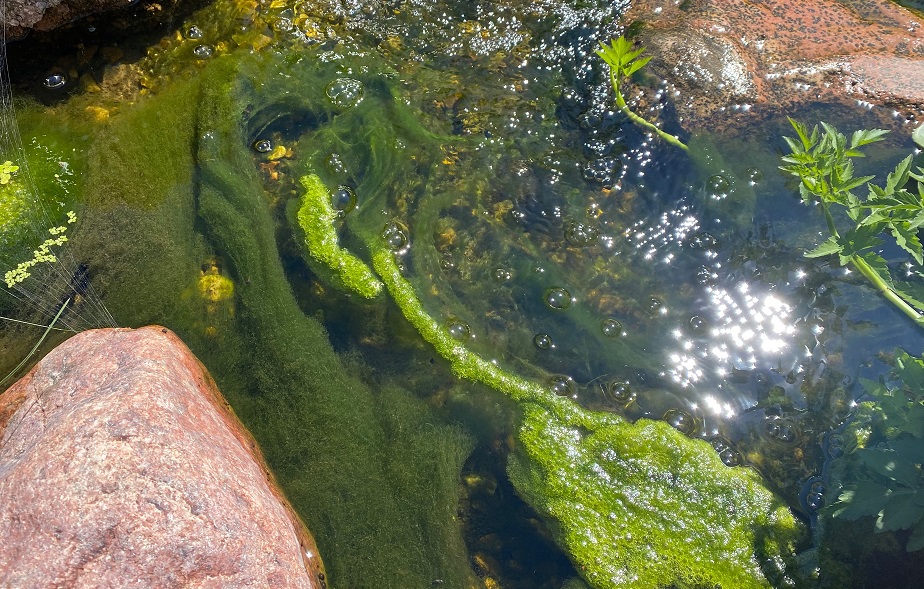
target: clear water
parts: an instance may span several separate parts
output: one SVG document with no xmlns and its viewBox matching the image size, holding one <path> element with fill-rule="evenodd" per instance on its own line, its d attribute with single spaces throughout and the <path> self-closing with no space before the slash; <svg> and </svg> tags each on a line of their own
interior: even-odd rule
<svg viewBox="0 0 924 589">
<path fill-rule="evenodd" d="M 612 98 L 594 44 L 619 33 L 623 3 L 388 2 L 218 4 L 194 16 L 141 60 L 130 76 L 146 89 L 120 99 L 100 68 L 64 72 L 70 82 L 40 88 L 38 99 L 52 105 L 86 181 L 82 186 L 87 218 L 77 250 L 120 325 L 162 323 L 178 332 L 203 359 L 246 424 L 253 430 L 293 501 L 330 556 L 328 566 L 350 586 L 365 586 L 390 558 L 407 568 L 406 587 L 426 577 L 472 583 L 471 575 L 425 551 L 385 554 L 379 545 L 408 543 L 403 532 L 384 533 L 395 521 L 410 528 L 418 516 L 407 500 L 426 482 L 428 468 L 441 471 L 437 504 L 415 541 L 467 554 L 477 575 L 521 587 L 558 587 L 575 573 L 542 533 L 523 525 L 529 514 L 502 479 L 513 410 L 487 391 L 459 382 L 388 302 L 366 303 L 325 283 L 309 269 L 290 221 L 302 174 L 315 173 L 339 193 L 341 243 L 363 257 L 365 240 L 384 233 L 428 311 L 469 348 L 590 408 L 667 421 L 690 436 L 709 440 L 731 468 L 755 468 L 808 522 L 818 505 L 805 502 L 811 481 L 828 476 L 830 440 L 863 393 L 856 381 L 888 372 L 884 359 L 897 347 L 919 352 L 920 332 L 857 277 L 825 260 L 806 260 L 801 254 L 825 238 L 821 212 L 805 207 L 777 168 L 788 114 L 852 128 L 877 125 L 875 114 L 808 104 L 801 113 L 754 112 L 728 134 L 686 133 L 673 116 L 674 88 L 654 78 L 639 80 L 638 89 L 649 114 L 690 142 L 692 157 L 646 135 L 610 108 Z M 237 206 L 267 209 L 268 226 L 242 219 L 219 226 L 220 211 L 207 208 L 209 184 L 232 194 L 259 187 L 261 200 Z M 369 529 L 320 514 L 354 491 L 368 509 Z M 910 140 L 897 134 L 864 164 L 874 171 L 893 164 L 911 148 Z M 239 299 L 211 300 L 196 293 L 204 276 L 231 277 Z M 532 529 L 527 544 L 555 565 L 530 575 L 512 529 Z M 465 548 L 451 537 L 460 479 Z M 103 92 L 83 92 L 74 79 L 85 73 L 103 80 Z M 247 159 L 228 157 L 224 143 L 238 131 Z M 329 340 L 343 374 L 332 381 L 324 350 Z M 52 140 L 42 125 L 23 125 L 38 145 Z M 234 120 L 217 119 L 229 112 L 217 95 L 231 92 Z M 111 123 L 90 120 L 88 107 L 107 110 Z M 888 248 L 883 253 L 898 271 L 907 260 Z M 523 513 L 512 522 L 492 523 L 500 512 Z M 299 328 L 313 333 L 306 344 L 290 340 Z M 201 93 L 188 81 L 202 75 L 209 81 Z M 326 331 L 315 333 L 307 318 L 318 318 Z M 385 487 L 355 491 L 366 480 Z M 6 344 L 23 347 L 20 330 Z M 383 496 L 380 521 L 371 504 Z M 369 551 L 368 568 L 353 565 Z"/>
</svg>

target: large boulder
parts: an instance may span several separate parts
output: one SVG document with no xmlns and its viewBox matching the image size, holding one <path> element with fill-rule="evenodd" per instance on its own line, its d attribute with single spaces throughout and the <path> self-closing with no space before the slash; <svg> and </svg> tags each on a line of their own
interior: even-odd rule
<svg viewBox="0 0 924 589">
<path fill-rule="evenodd" d="M 139 329 L 109 329 L 84 332 L 61 344 L 0 398 L 0 587 L 280 587 L 317 588 L 327 586 L 313 540 L 274 484 L 255 443 L 235 418 L 206 370 L 173 332 L 159 326 Z"/>
</svg>

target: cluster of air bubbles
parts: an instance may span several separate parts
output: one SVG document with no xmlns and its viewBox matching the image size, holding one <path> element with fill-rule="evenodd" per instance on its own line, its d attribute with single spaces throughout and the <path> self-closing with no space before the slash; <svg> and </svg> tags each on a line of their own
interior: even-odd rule
<svg viewBox="0 0 924 589">
<path fill-rule="evenodd" d="M 513 272 L 507 268 L 501 267 L 497 267 L 492 272 L 492 277 L 494 281 L 501 283 L 509 282 L 513 277 Z"/>
<path fill-rule="evenodd" d="M 604 318 L 601 322 L 600 328 L 603 335 L 609 338 L 613 338 L 626 335 L 621 323 L 617 320 L 613 318 Z"/>
<path fill-rule="evenodd" d="M 193 25 L 188 28 L 185 34 L 185 37 L 190 40 L 198 40 L 203 38 L 204 34 L 202 30 L 197 26 Z"/>
<path fill-rule="evenodd" d="M 345 174 L 347 170 L 345 165 L 340 155 L 336 153 L 333 153 L 328 156 L 326 163 L 329 169 L 333 172 L 339 174 Z"/>
<path fill-rule="evenodd" d="M 659 298 L 655 297 L 650 297 L 648 305 L 648 309 L 651 314 L 655 315 L 667 313 L 663 303 Z"/>
<path fill-rule="evenodd" d="M 56 90 L 62 88 L 66 85 L 67 81 L 66 76 L 61 73 L 54 73 L 49 75 L 44 78 L 43 83 L 44 87 L 51 90 Z"/>
<path fill-rule="evenodd" d="M 609 156 L 592 159 L 586 164 L 582 170 L 582 174 L 585 180 L 598 183 L 606 187 L 612 187 L 622 174 L 622 166 L 619 159 Z"/>
<path fill-rule="evenodd" d="M 252 148 L 258 153 L 264 154 L 272 152 L 274 147 L 272 141 L 268 139 L 258 139 L 252 144 Z"/>
<path fill-rule="evenodd" d="M 331 203 L 333 208 L 342 216 L 348 214 L 356 208 L 357 202 L 357 197 L 355 192 L 351 187 L 344 185 L 340 185 L 331 193 Z"/>
<path fill-rule="evenodd" d="M 742 464 L 742 458 L 740 453 L 724 438 L 718 436 L 711 439 L 710 442 L 714 449 L 719 455 L 721 461 L 728 467 L 734 467 Z"/>
<path fill-rule="evenodd" d="M 696 422 L 694 417 L 687 412 L 680 409 L 669 409 L 663 416 L 663 420 L 677 430 L 685 435 L 690 435 L 696 430 Z"/>
<path fill-rule="evenodd" d="M 809 479 L 803 487 L 800 497 L 804 503 L 804 507 L 810 512 L 816 512 L 825 506 L 825 495 L 827 488 L 823 480 L 816 476 Z"/>
<path fill-rule="evenodd" d="M 697 269 L 695 276 L 695 280 L 697 284 L 704 286 L 712 284 L 718 279 L 718 274 L 712 269 L 707 266 L 703 265 Z"/>
<path fill-rule="evenodd" d="M 326 87 L 326 94 L 334 106 L 341 108 L 348 108 L 356 106 L 362 101 L 364 94 L 364 88 L 361 81 L 345 77 L 336 79 Z"/>
<path fill-rule="evenodd" d="M 209 45 L 204 44 L 196 46 L 193 50 L 193 54 L 196 58 L 201 59 L 206 59 L 211 57 L 214 52 L 214 48 Z"/>
<path fill-rule="evenodd" d="M 767 419 L 764 424 L 764 431 L 767 437 L 772 440 L 786 444 L 791 444 L 797 441 L 798 437 L 798 431 L 795 425 L 787 419 L 774 416 Z"/>
<path fill-rule="evenodd" d="M 446 322 L 446 329 L 450 336 L 457 341 L 462 342 L 468 341 L 471 337 L 471 329 L 467 323 L 455 317 L 450 317 Z"/>
<path fill-rule="evenodd" d="M 396 253 L 404 253 L 409 245 L 409 238 L 407 228 L 399 222 L 395 221 L 391 221 L 385 225 L 382 234 L 383 239 L 387 247 Z"/>
<path fill-rule="evenodd" d="M 286 33 L 291 31 L 295 28 L 293 23 L 294 13 L 291 9 L 286 9 L 280 13 L 278 17 L 272 22 L 272 29 L 278 33 Z"/>
<path fill-rule="evenodd" d="M 605 397 L 609 400 L 617 404 L 625 406 L 635 400 L 636 394 L 628 381 L 622 380 L 612 380 L 603 385 L 603 392 Z"/>
<path fill-rule="evenodd" d="M 571 377 L 564 375 L 554 375 L 549 380 L 549 387 L 552 393 L 558 396 L 575 398 L 576 394 L 576 385 L 574 381 Z"/>
<path fill-rule="evenodd" d="M 747 175 L 749 180 L 749 184 L 752 186 L 756 185 L 763 180 L 763 171 L 756 167 L 752 167 L 747 170 Z"/>
<path fill-rule="evenodd" d="M 538 333 L 533 337 L 533 342 L 536 347 L 541 350 L 546 350 L 550 349 L 554 347 L 554 343 L 550 335 L 545 333 Z"/>
<path fill-rule="evenodd" d="M 546 305 L 550 308 L 557 310 L 566 310 L 571 306 L 574 300 L 571 294 L 567 289 L 560 287 L 553 287 L 546 290 L 544 294 L 544 300 Z"/>
<path fill-rule="evenodd" d="M 706 183 L 706 191 L 710 198 L 717 200 L 721 200 L 727 198 L 731 187 L 729 180 L 723 175 L 718 174 L 710 177 Z"/>
<path fill-rule="evenodd" d="M 565 230 L 565 238 L 570 244 L 579 247 L 583 247 L 591 245 L 597 240 L 600 234 L 599 229 L 594 225 L 584 222 L 573 222 L 568 224 Z"/>
<path fill-rule="evenodd" d="M 832 458 L 838 458 L 844 455 L 845 452 L 844 447 L 844 440 L 842 436 L 836 433 L 832 433 L 827 436 L 825 446 L 827 454 Z"/>
</svg>

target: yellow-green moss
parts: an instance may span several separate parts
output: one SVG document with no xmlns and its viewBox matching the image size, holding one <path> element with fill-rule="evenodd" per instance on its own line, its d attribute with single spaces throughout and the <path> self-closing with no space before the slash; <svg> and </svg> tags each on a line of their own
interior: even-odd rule
<svg viewBox="0 0 924 589">
<path fill-rule="evenodd" d="M 297 215 L 298 223 L 305 235 L 305 241 L 312 268 L 315 272 L 335 285 L 343 287 L 368 299 L 375 298 L 381 291 L 383 286 L 366 264 L 348 251 L 340 247 L 334 224 L 338 216 L 331 203 L 330 194 L 318 175 L 310 174 L 302 177 L 300 181 L 305 190 Z"/>
</svg>

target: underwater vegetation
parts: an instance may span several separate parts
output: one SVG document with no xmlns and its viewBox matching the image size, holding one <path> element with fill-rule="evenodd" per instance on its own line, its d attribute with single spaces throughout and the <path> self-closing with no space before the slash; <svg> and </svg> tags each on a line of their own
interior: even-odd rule
<svg viewBox="0 0 924 589">
<path fill-rule="evenodd" d="M 565 587 L 757 587 L 801 585 L 793 561 L 807 530 L 790 509 L 813 521 L 825 501 L 805 502 L 803 488 L 827 463 L 818 439 L 848 415 L 854 366 L 867 357 L 853 346 L 876 305 L 815 257 L 806 262 L 764 197 L 779 155 L 771 148 L 752 161 L 734 157 L 753 145 L 702 135 L 680 145 L 651 135 L 672 124 L 667 90 L 637 75 L 648 59 L 599 23 L 616 23 L 614 3 L 590 3 L 562 16 L 540 2 L 508 7 L 408 3 L 380 18 L 364 11 L 344 16 L 342 3 L 274 3 L 219 2 L 161 43 L 138 67 L 141 88 L 127 103 L 107 104 L 108 96 L 78 95 L 48 111 L 32 106 L 31 129 L 40 128 L 39 113 L 60 124 L 62 142 L 77 145 L 78 195 L 80 221 L 68 243 L 121 325 L 161 323 L 173 328 L 209 368 L 242 421 L 254 433 L 282 486 L 318 541 L 332 587 L 493 587 L 502 583 L 476 561 L 461 528 L 460 477 L 476 448 L 504 464 L 515 492 L 535 510 L 527 525 L 552 539 L 574 564 Z M 628 90 L 630 81 L 656 97 L 644 120 Z M 598 37 L 615 40 L 595 54 Z"/>
</svg>

